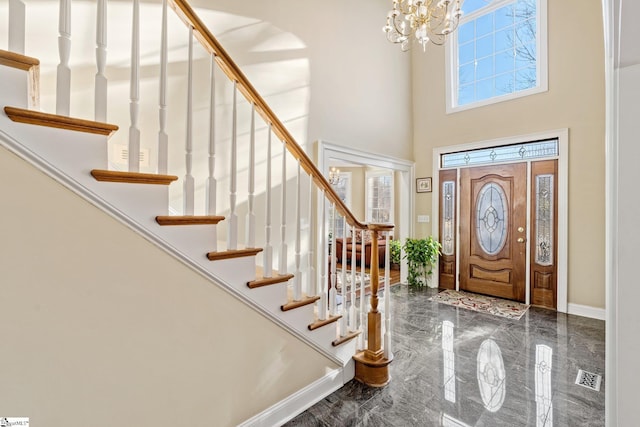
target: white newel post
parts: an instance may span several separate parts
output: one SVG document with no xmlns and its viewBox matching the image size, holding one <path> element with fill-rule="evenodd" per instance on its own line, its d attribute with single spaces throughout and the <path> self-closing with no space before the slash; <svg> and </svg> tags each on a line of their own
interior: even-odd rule
<svg viewBox="0 0 640 427">
<path fill-rule="evenodd" d="M 131 52 L 131 65 L 130 88 L 130 114 L 129 143 L 128 153 L 129 159 L 129 171 L 134 172 L 139 172 L 140 136 L 140 131 L 138 127 L 139 105 L 139 65 L 140 61 L 139 44 L 139 0 L 133 0 L 133 7 L 132 43 Z"/>
<path fill-rule="evenodd" d="M 193 27 L 189 26 L 188 55 L 187 93 L 187 106 L 186 129 L 185 158 L 186 170 L 184 179 L 183 196 L 183 215 L 194 215 L 195 199 L 195 180 L 192 174 L 193 152 L 193 61 Z"/>
<path fill-rule="evenodd" d="M 256 218 L 254 210 L 255 176 L 255 104 L 252 104 L 250 128 L 250 136 L 249 159 L 248 170 L 249 174 L 248 181 L 248 211 L 246 221 L 246 247 L 251 248 L 255 247 L 255 228 Z"/>
<path fill-rule="evenodd" d="M 288 264 L 287 255 L 288 248 L 286 242 L 286 212 L 287 208 L 286 203 L 286 182 L 287 178 L 286 161 L 287 154 L 286 143 L 283 142 L 282 147 L 282 165 L 281 188 L 281 242 L 279 260 L 279 274 L 287 274 L 288 268 L 287 269 Z"/>
<path fill-rule="evenodd" d="M 356 287 L 357 289 L 356 273 L 357 267 L 356 269 L 357 257 L 356 246 L 354 241 L 357 231 L 356 227 L 353 225 L 351 235 L 352 242 L 351 259 L 351 299 L 349 307 L 349 331 L 356 331 L 358 328 L 357 310 L 356 299 Z M 343 238 L 345 247 L 347 246 L 346 241 L 347 237 L 346 234 Z"/>
<path fill-rule="evenodd" d="M 57 67 L 56 107 L 56 114 L 61 115 L 68 116 L 70 112 L 71 72 L 69 64 L 71 47 L 71 0 L 60 0 L 59 7 L 59 31 L 58 44 L 60 61 Z"/>
<path fill-rule="evenodd" d="M 97 71 L 95 77 L 95 93 L 94 116 L 96 121 L 102 122 L 106 122 L 107 118 L 107 90 L 108 82 L 105 74 L 107 50 L 107 0 L 98 0 L 97 5 L 96 40 L 96 65 Z"/>
<path fill-rule="evenodd" d="M 385 242 L 384 290 L 384 336 L 383 345 L 385 358 L 390 359 L 391 354 L 391 327 L 390 290 L 390 245 L 390 239 L 389 232 L 385 232 L 386 236 Z"/>
<path fill-rule="evenodd" d="M 232 122 L 232 129 L 230 165 L 230 196 L 230 211 L 228 221 L 227 249 L 233 250 L 237 249 L 237 215 L 236 211 L 237 171 L 237 81 L 234 81 L 233 88 Z"/>
<path fill-rule="evenodd" d="M 215 81 L 215 71 L 216 67 L 215 60 L 215 56 L 212 52 L 210 55 L 210 75 L 209 130 L 208 165 L 208 175 L 206 187 L 206 215 L 217 215 L 217 182 L 215 176 L 215 92 L 216 88 Z M 213 251 L 217 251 L 217 227 L 212 227 L 213 236 L 212 240 Z"/>
<path fill-rule="evenodd" d="M 8 25 L 9 29 L 8 36 L 8 50 L 16 53 L 25 54 L 25 31 L 26 17 L 25 4 L 20 0 L 9 0 L 9 16 Z"/>
<path fill-rule="evenodd" d="M 266 205 L 265 230 L 265 243 L 263 263 L 263 277 L 268 278 L 272 277 L 273 267 L 273 249 L 271 241 L 271 232 L 272 210 L 271 201 L 272 197 L 271 180 L 272 154 L 271 146 L 272 146 L 271 138 L 272 134 L 272 125 L 269 123 L 268 130 L 267 150 L 266 167 L 266 190 L 265 201 Z"/>
<path fill-rule="evenodd" d="M 162 11 L 161 45 L 160 54 L 160 73 L 159 96 L 159 121 L 158 144 L 158 153 L 157 172 L 160 174 L 168 174 L 168 135 L 166 130 L 167 122 L 167 76 L 168 54 L 167 29 L 167 0 L 163 0 Z"/>
<path fill-rule="evenodd" d="M 295 262 L 294 285 L 294 300 L 299 301 L 302 297 L 301 247 L 301 185 L 302 187 L 301 178 L 301 165 L 298 160 L 296 182 L 296 227 L 295 250 Z"/>
</svg>

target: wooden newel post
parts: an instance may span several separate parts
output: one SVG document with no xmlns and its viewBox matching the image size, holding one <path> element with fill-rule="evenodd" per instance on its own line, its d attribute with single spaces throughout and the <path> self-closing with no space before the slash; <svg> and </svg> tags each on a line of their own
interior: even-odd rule
<svg viewBox="0 0 640 427">
<path fill-rule="evenodd" d="M 380 231 L 389 231 L 393 229 L 393 225 L 370 224 L 369 229 L 372 233 L 370 277 L 371 299 L 371 306 L 368 316 L 368 341 L 366 349 L 354 355 L 355 367 L 355 379 L 367 385 L 375 387 L 382 387 L 389 383 L 390 379 L 388 367 L 392 360 L 392 355 L 385 359 L 382 344 L 382 316 L 378 309 L 379 297 L 378 299 L 379 281 L 379 256 L 378 240 Z"/>
</svg>

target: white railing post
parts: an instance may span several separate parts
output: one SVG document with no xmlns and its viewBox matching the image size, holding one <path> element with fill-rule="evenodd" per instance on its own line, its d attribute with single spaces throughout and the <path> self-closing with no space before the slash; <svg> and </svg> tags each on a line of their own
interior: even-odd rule
<svg viewBox="0 0 640 427">
<path fill-rule="evenodd" d="M 206 198 L 206 215 L 217 215 L 217 182 L 215 176 L 215 92 L 216 88 L 215 81 L 215 71 L 216 67 L 215 60 L 215 54 L 211 53 L 210 58 L 210 84 L 209 127 L 209 141 L 208 172 Z M 217 251 L 217 227 L 213 227 L 212 234 L 213 232 L 212 247 L 213 251 Z"/>
<path fill-rule="evenodd" d="M 358 320 L 356 314 L 357 310 L 356 299 L 356 290 L 357 286 L 356 275 L 356 265 L 357 261 L 356 254 L 357 256 L 355 241 L 354 241 L 357 231 L 355 226 L 353 226 L 351 236 L 352 241 L 351 260 L 351 299 L 348 312 L 349 320 L 349 331 L 356 331 L 358 328 Z M 343 238 L 345 248 L 347 245 L 347 238 L 346 234 Z"/>
<path fill-rule="evenodd" d="M 390 263 L 390 243 L 389 232 L 385 232 L 386 235 L 385 240 L 385 262 L 384 269 L 385 267 L 384 276 L 384 339 L 383 343 L 384 351 L 384 357 L 390 360 L 391 352 L 391 322 L 390 299 L 391 301 L 390 292 L 390 279 L 389 275 Z M 378 260 L 374 261 L 378 263 Z"/>
<path fill-rule="evenodd" d="M 272 129 L 271 124 L 269 124 L 268 129 L 267 151 L 266 166 L 266 192 L 265 199 L 266 207 L 265 230 L 265 242 L 263 268 L 263 277 L 268 278 L 272 277 L 273 267 L 273 249 L 271 241 L 271 233 L 272 209 L 271 202 L 272 196 L 271 181 L 272 154 L 271 143 Z"/>
<path fill-rule="evenodd" d="M 192 130 L 193 126 L 193 27 L 189 26 L 188 55 L 187 88 L 187 106 L 186 129 L 185 160 L 186 168 L 184 180 L 183 199 L 184 204 L 183 215 L 194 215 L 195 203 L 195 180 L 192 174 L 193 150 L 193 134 Z"/>
<path fill-rule="evenodd" d="M 321 251 L 319 258 L 320 258 L 320 278 L 317 284 L 317 295 L 321 296 L 318 302 L 318 319 L 323 320 L 327 319 L 327 281 L 328 247 L 326 233 L 326 199 L 324 190 L 321 190 L 320 199 L 321 216 L 320 229 L 320 243 L 319 247 Z"/>
<path fill-rule="evenodd" d="M 286 143 L 283 142 L 282 149 L 282 163 L 281 192 L 281 241 L 279 261 L 279 274 L 286 274 L 288 269 L 287 255 L 288 248 L 286 242 L 286 221 L 287 217 L 286 213 L 287 209 L 286 200 L 286 185 L 287 179 L 286 160 L 287 154 Z"/>
<path fill-rule="evenodd" d="M 296 183 L 296 227 L 295 250 L 295 262 L 294 285 L 294 300 L 297 301 L 301 300 L 302 296 L 301 249 L 301 174 L 301 165 L 298 160 Z"/>
<path fill-rule="evenodd" d="M 25 4 L 20 0 L 9 0 L 9 9 L 8 26 L 9 30 L 8 35 L 8 50 L 16 53 L 25 54 L 25 31 L 26 17 Z"/>
<path fill-rule="evenodd" d="M 256 219 L 254 210 L 255 176 L 255 104 L 252 104 L 250 128 L 250 137 L 249 158 L 248 173 L 249 171 L 248 184 L 248 196 L 247 200 L 248 204 L 248 211 L 246 221 L 246 247 L 251 248 L 255 247 L 255 225 Z"/>
<path fill-rule="evenodd" d="M 314 230 L 311 225 L 312 221 L 313 203 L 313 197 L 316 189 L 312 177 L 309 175 L 309 192 L 308 215 L 309 232 L 308 237 L 309 245 L 308 243 L 307 272 L 307 295 L 317 295 L 317 280 L 316 271 L 314 265 L 315 245 L 316 243 L 314 237 Z"/>
<path fill-rule="evenodd" d="M 167 33 L 168 29 L 167 18 L 167 0 L 163 0 L 162 9 L 162 19 L 160 61 L 159 108 L 159 122 L 158 145 L 158 151 L 157 172 L 160 174 L 168 174 L 168 135 L 166 130 L 167 120 L 167 77 L 168 55 L 168 48 Z"/>
<path fill-rule="evenodd" d="M 71 72 L 69 64 L 71 47 L 71 0 L 60 0 L 59 7 L 59 30 L 58 45 L 60 62 L 57 67 L 56 109 L 56 114 L 61 115 L 68 116 L 70 112 Z"/>
<path fill-rule="evenodd" d="M 335 204 L 331 203 L 331 207 L 330 220 L 332 225 L 331 248 L 330 260 L 331 264 L 330 273 L 330 282 L 331 286 L 329 290 L 329 311 L 332 316 L 336 315 L 336 299 L 337 275 L 336 268 L 337 270 L 336 239 L 336 230 L 335 226 L 336 218 L 336 211 Z"/>
<path fill-rule="evenodd" d="M 227 249 L 233 250 L 237 249 L 237 215 L 236 211 L 237 185 L 237 81 L 234 80 L 233 87 L 232 123 L 232 129 L 230 165 L 230 196 L 230 211 L 228 221 Z"/>
<path fill-rule="evenodd" d="M 342 316 L 340 319 L 340 336 L 345 336 L 347 332 L 347 316 L 348 312 L 347 307 L 347 247 L 346 237 L 348 232 L 348 224 L 345 217 L 343 217 L 343 239 L 341 259 L 341 279 L 342 283 L 340 295 L 341 295 L 341 308 L 340 313 Z M 353 288 L 354 284 L 352 281 L 349 286 Z M 354 303 L 350 300 L 350 304 Z"/>
<path fill-rule="evenodd" d="M 96 65 L 97 71 L 95 77 L 95 87 L 94 116 L 96 121 L 106 122 L 107 118 L 107 87 L 108 83 L 105 73 L 106 66 L 107 46 L 107 0 L 98 0 L 97 4 L 96 33 Z"/>
<path fill-rule="evenodd" d="M 140 131 L 138 127 L 139 105 L 139 65 L 140 59 L 139 46 L 140 42 L 139 31 L 139 0 L 133 0 L 133 7 L 132 43 L 131 52 L 131 66 L 130 89 L 130 118 L 131 122 L 129 130 L 129 145 L 128 149 L 129 165 L 129 171 L 134 172 L 139 172 L 140 136 Z"/>
</svg>

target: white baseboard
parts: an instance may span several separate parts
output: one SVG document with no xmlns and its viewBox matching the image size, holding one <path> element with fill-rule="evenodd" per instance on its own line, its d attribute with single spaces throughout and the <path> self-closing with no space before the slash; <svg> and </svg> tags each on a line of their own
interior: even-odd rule
<svg viewBox="0 0 640 427">
<path fill-rule="evenodd" d="M 262 412 L 247 420 L 240 424 L 239 427 L 266 427 L 279 426 L 285 423 L 338 389 L 344 385 L 343 367 L 341 367 L 325 374 L 324 376 Z"/>
<path fill-rule="evenodd" d="M 606 309 L 572 303 L 568 303 L 568 314 L 578 315 L 580 316 L 592 318 L 602 320 L 606 320 Z"/>
</svg>

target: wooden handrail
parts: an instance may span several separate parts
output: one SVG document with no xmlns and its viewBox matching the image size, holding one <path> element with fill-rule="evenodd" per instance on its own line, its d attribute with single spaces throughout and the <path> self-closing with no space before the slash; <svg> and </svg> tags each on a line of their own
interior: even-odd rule
<svg viewBox="0 0 640 427">
<path fill-rule="evenodd" d="M 186 0 L 170 0 L 171 7 L 186 25 L 193 27 L 195 36 L 207 51 L 214 54 L 217 63 L 230 80 L 237 82 L 239 89 L 246 99 L 255 105 L 255 109 L 266 122 L 271 124 L 274 132 L 285 145 L 287 149 L 300 163 L 302 167 L 312 178 L 318 187 L 324 191 L 326 197 L 335 205 L 337 210 L 345 217 L 347 223 L 360 229 L 369 229 L 379 231 L 390 231 L 395 227 L 391 224 L 367 224 L 359 221 L 339 197 L 325 177 L 318 169 L 257 91 L 191 7 Z"/>
</svg>

